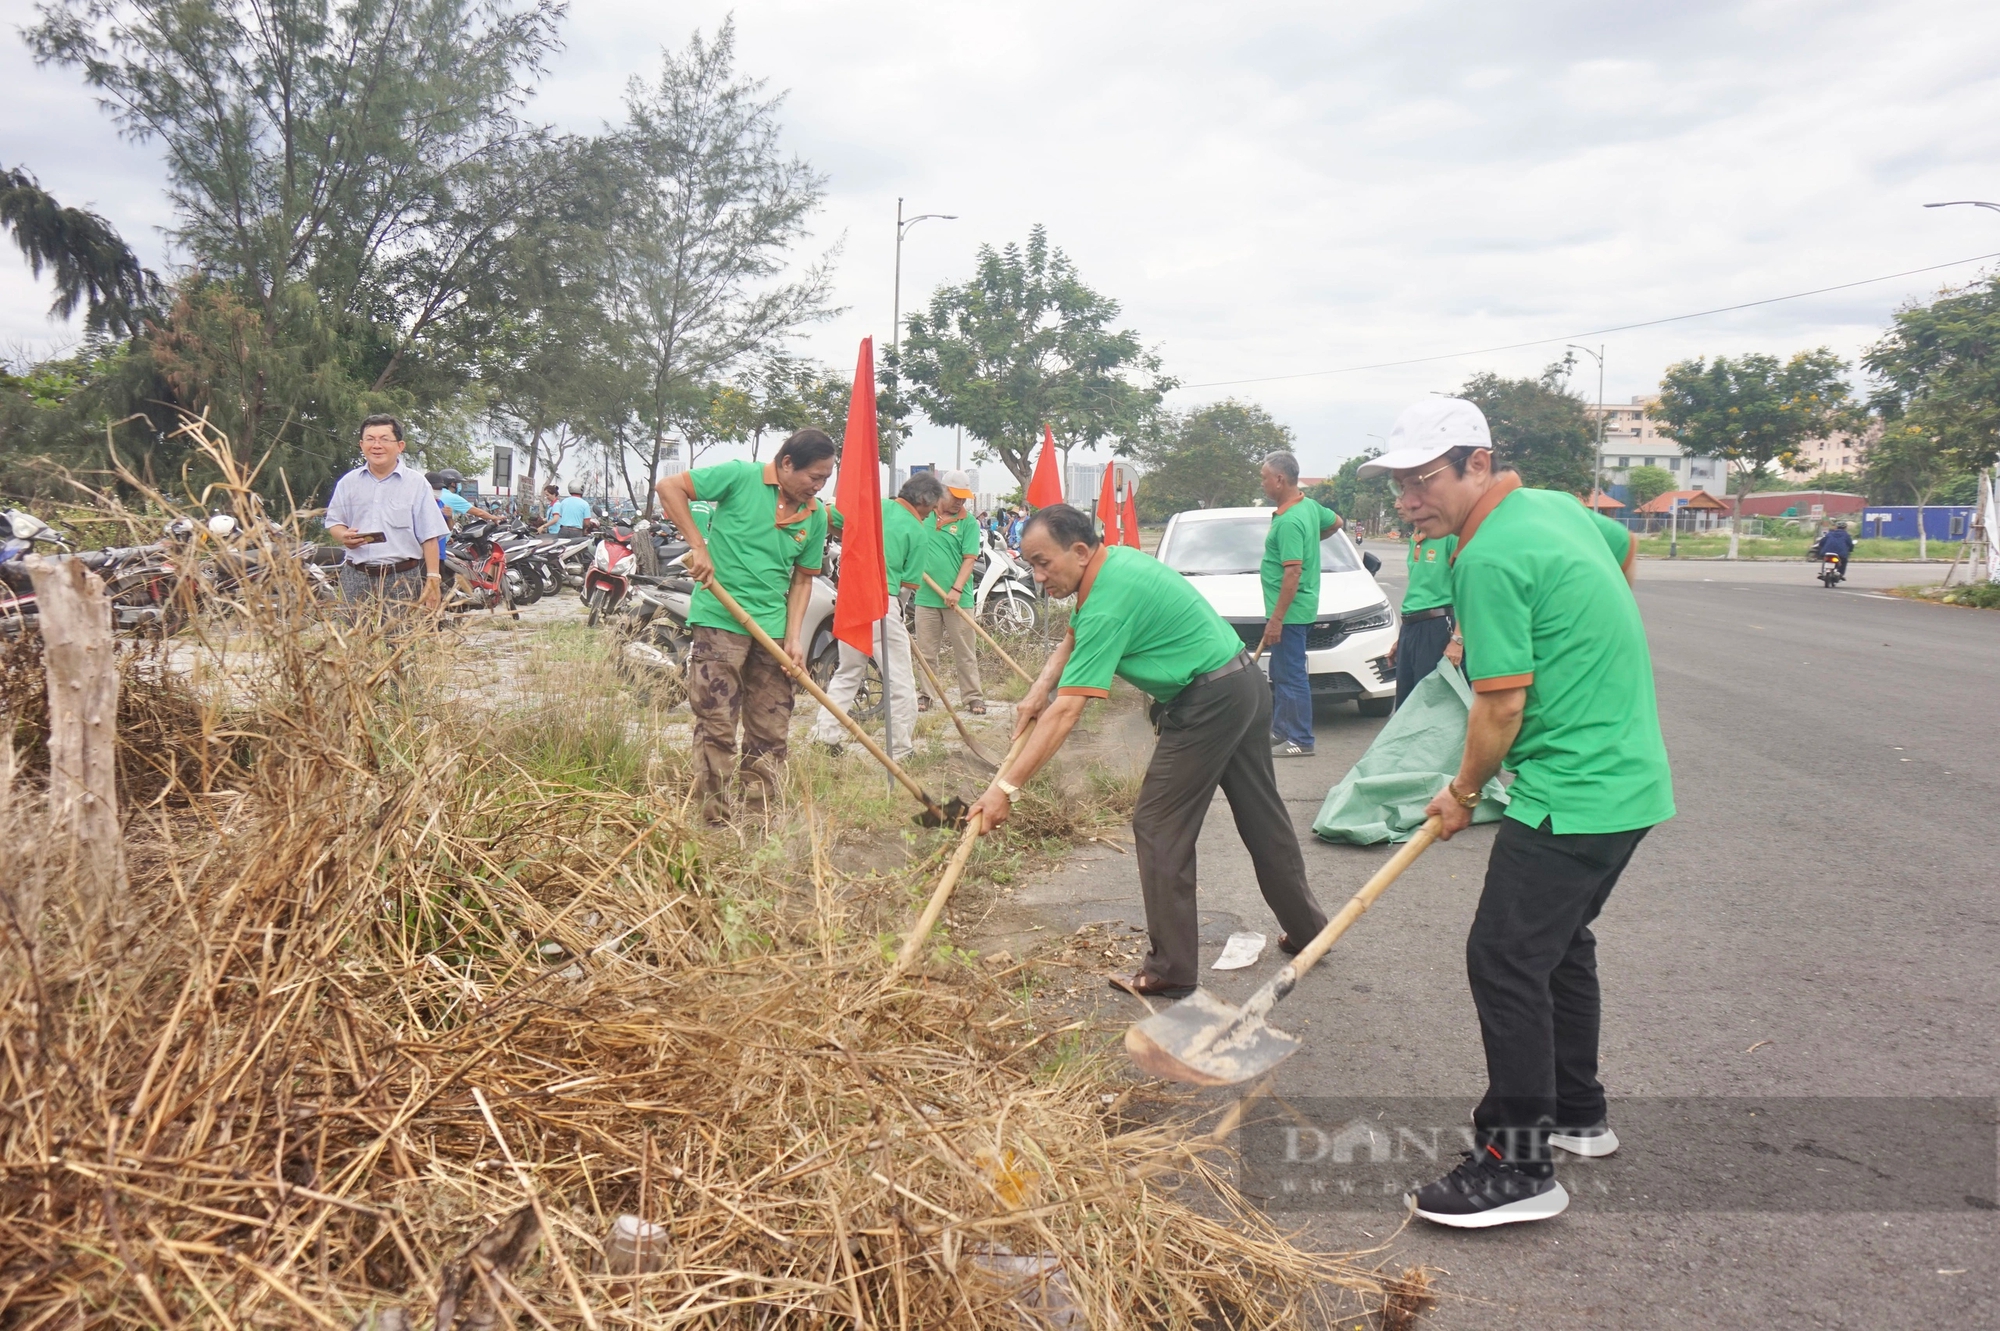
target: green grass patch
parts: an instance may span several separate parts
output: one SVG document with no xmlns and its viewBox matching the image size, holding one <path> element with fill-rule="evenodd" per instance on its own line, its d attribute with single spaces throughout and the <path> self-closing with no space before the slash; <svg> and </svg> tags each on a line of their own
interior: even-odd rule
<svg viewBox="0 0 2000 1331">
<path fill-rule="evenodd" d="M 1805 559 L 1814 538 L 1802 534 L 1765 537 L 1744 535 L 1739 541 L 1739 556 L 1746 558 L 1786 558 Z M 1860 560 L 1915 560 L 1918 556 L 1917 541 L 1869 538 L 1857 541 L 1853 558 Z M 1727 556 L 1729 544 L 1728 533 L 1684 535 L 1678 540 L 1678 553 L 1680 558 L 1710 558 Z M 1670 547 L 1668 534 L 1641 535 L 1637 552 L 1644 557 L 1668 558 Z M 1949 543 L 1930 542 L 1930 553 L 1934 556 Z"/>
</svg>

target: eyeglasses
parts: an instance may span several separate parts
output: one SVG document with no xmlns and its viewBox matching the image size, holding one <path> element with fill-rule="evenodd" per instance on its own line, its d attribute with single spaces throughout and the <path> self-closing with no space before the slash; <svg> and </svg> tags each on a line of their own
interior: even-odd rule
<svg viewBox="0 0 2000 1331">
<path fill-rule="evenodd" d="M 1448 459 L 1431 470 L 1402 481 L 1392 479 L 1391 483 L 1399 496 L 1410 496 L 1425 489 L 1429 481 L 1452 467 L 1452 463 Z"/>
</svg>

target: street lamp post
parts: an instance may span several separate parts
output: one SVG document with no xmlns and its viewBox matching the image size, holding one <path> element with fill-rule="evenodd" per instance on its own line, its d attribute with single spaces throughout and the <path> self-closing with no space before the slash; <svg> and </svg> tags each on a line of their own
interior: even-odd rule
<svg viewBox="0 0 2000 1331">
<path fill-rule="evenodd" d="M 925 214 L 905 219 L 903 215 L 904 200 L 900 195 L 897 202 L 897 228 L 893 287 L 892 344 L 892 381 L 900 391 L 900 270 L 903 241 L 908 230 L 923 220 L 956 220 L 957 215 Z M 895 488 L 896 466 L 900 440 L 892 441 L 890 453 L 890 487 Z"/>
<path fill-rule="evenodd" d="M 1579 344 L 1566 344 L 1566 348 L 1582 352 L 1592 356 L 1599 366 L 1599 384 L 1597 398 L 1597 419 L 1596 460 L 1593 470 L 1594 487 L 1602 464 L 1606 416 L 1604 398 L 1605 370 L 1605 344 L 1594 350 Z"/>
</svg>

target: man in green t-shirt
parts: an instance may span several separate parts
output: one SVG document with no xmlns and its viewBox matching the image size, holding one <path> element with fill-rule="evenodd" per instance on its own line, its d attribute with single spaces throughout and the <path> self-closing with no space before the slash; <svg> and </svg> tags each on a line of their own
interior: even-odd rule
<svg viewBox="0 0 2000 1331">
<path fill-rule="evenodd" d="M 972 813 L 988 831 L 1006 821 L 1017 790 L 1061 745 L 1091 699 L 1107 697 L 1115 675 L 1151 696 L 1158 738 L 1132 817 L 1137 861 L 1151 942 L 1150 954 L 1137 974 L 1112 978 L 1113 985 L 1144 996 L 1183 997 L 1194 990 L 1199 968 L 1195 845 L 1218 784 L 1226 795 L 1265 899 L 1285 931 L 1278 945 L 1295 953 L 1326 924 L 1309 885 L 1295 827 L 1277 787 L 1268 740 L 1271 692 L 1235 633 L 1183 576 L 1140 550 L 1103 545 L 1092 517 L 1067 504 L 1041 508 L 1025 525 L 1021 552 L 1051 597 L 1077 597 L 1069 630 L 1016 710 L 1016 737 L 1038 716 L 1043 719 L 1009 769 L 975 803 Z"/>
<path fill-rule="evenodd" d="M 826 508 L 816 497 L 832 473 L 836 446 L 825 432 L 809 427 L 790 434 L 770 463 L 727 462 L 662 478 L 655 487 L 663 507 L 690 546 L 683 562 L 699 585 L 690 598 L 688 621 L 693 637 L 688 666 L 688 691 L 705 819 L 717 823 L 726 817 L 732 766 L 748 803 L 767 807 L 776 801 L 778 770 L 785 759 L 794 696 L 790 676 L 749 635 L 706 586 L 711 577 L 802 669 L 809 646 L 802 633 L 813 576 L 821 569 L 826 535 Z M 700 499 L 714 506 L 705 523 L 697 523 L 690 505 Z M 743 733 L 740 763 L 736 762 L 738 722 Z"/>
<path fill-rule="evenodd" d="M 839 645 L 839 662 L 826 691 L 836 704 L 850 711 L 865 680 L 870 660 L 888 659 L 889 704 L 894 754 L 899 757 L 912 752 L 917 711 L 917 691 L 908 630 L 901 613 L 900 594 L 915 587 L 929 530 L 926 524 L 945 490 L 933 472 L 922 472 L 909 477 L 896 497 L 882 502 L 882 539 L 889 612 L 875 624 L 872 659 L 843 641 Z M 830 711 L 822 707 L 812 735 L 815 740 L 839 752 L 848 733 Z M 830 521 L 841 526 L 839 511 L 830 509 Z"/>
<path fill-rule="evenodd" d="M 1484 788 L 1503 766 L 1515 771 L 1467 944 L 1467 971 L 1485 1046 L 1489 1088 L 1474 1113 L 1475 1148 L 1457 1170 L 1414 1193 L 1416 1214 L 1438 1223 L 1469 1228 L 1547 1218 L 1565 1209 L 1569 1197 L 1555 1177 L 1551 1146 L 1588 1157 L 1617 1150 L 1598 1073 L 1599 995 L 1594 938 L 1589 928 L 1647 830 L 1674 815 L 1670 770 L 1659 723 L 1644 623 L 1620 569 L 1631 548 L 1627 532 L 1598 522 L 1568 493 L 1523 488 L 1512 471 L 1496 470 L 1486 420 L 1473 403 L 1432 397 L 1402 413 L 1385 453 L 1360 468 L 1363 476 L 1388 472 L 1399 492 L 1398 511 L 1428 541 L 1455 534 L 1450 586 L 1474 697 L 1460 769 L 1425 811 L 1441 820 L 1445 838 L 1467 827 Z"/>
<path fill-rule="evenodd" d="M 1320 611 L 1321 541 L 1340 530 L 1342 518 L 1304 495 L 1298 486 L 1299 470 L 1295 455 L 1276 451 L 1265 458 L 1261 468 L 1261 488 L 1275 508 L 1260 567 L 1266 622 L 1259 650 L 1271 651 L 1270 679 L 1273 701 L 1271 741 L 1273 757 L 1309 757 L 1315 751 L 1310 679 L 1306 655 L 1308 634 Z"/>
<path fill-rule="evenodd" d="M 1396 702 L 1399 707 L 1419 682 L 1434 670 L 1441 659 L 1448 659 L 1455 665 L 1463 663 L 1462 645 L 1455 640 L 1455 629 L 1451 614 L 1451 555 L 1458 543 L 1455 534 L 1431 540 L 1413 532 L 1407 554 L 1408 583 L 1400 614 L 1401 625 L 1397 641 L 1388 654 L 1398 673 Z"/>
<path fill-rule="evenodd" d="M 919 576 L 914 613 L 916 649 L 934 676 L 944 679 L 939 659 L 940 643 L 949 641 L 955 666 L 962 710 L 975 715 L 985 715 L 974 630 L 957 608 L 971 578 L 972 567 L 981 547 L 981 533 L 976 516 L 968 508 L 973 495 L 970 476 L 964 471 L 946 471 L 940 478 L 946 492 L 934 516 L 923 559 L 923 569 L 945 594 L 941 595 Z M 919 684 L 920 708 L 929 709 L 928 684 Z"/>
</svg>

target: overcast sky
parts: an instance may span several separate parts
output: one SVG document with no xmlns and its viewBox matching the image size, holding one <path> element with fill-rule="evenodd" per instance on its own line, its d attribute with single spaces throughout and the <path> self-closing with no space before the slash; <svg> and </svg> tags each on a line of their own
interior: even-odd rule
<svg viewBox="0 0 2000 1331">
<path fill-rule="evenodd" d="M 904 252 L 904 307 L 969 273 L 977 245 L 1018 240 L 1038 221 L 1183 381 L 1177 406 L 1237 395 L 1260 402 L 1295 430 L 1308 474 L 1369 446 L 1407 402 L 1484 370 L 1529 375 L 1561 354 L 1561 344 L 1379 370 L 1210 386 L 1548 338 L 1806 290 L 2000 251 L 2000 213 L 1920 207 L 1938 199 L 2000 198 L 2000 7 L 1963 0 L 1881 2 L 1473 3 L 982 3 L 761 0 L 736 6 L 741 69 L 790 92 L 783 117 L 790 146 L 831 178 L 817 239 L 845 238 L 837 294 L 847 313 L 810 334 L 806 347 L 846 371 L 860 335 L 890 338 L 894 209 L 960 215 L 914 228 Z M 11 100 L 0 157 L 33 170 L 60 199 L 103 211 L 155 264 L 166 259 L 157 151 L 120 141 L 71 70 L 37 69 L 16 37 L 0 57 Z M 1665 365 L 1684 356 L 1829 346 L 1853 359 L 1900 304 L 1981 271 L 1971 265 L 1742 312 L 1607 336 L 1608 399 L 1651 391 Z M 542 118 L 581 130 L 618 118 L 624 80 L 731 12 L 727 5 L 649 0 L 572 0 L 565 49 L 533 107 Z M 44 317 L 48 297 L 8 245 L 0 257 L 0 344 L 46 346 L 64 333 Z M 924 428 L 911 453 L 949 464 L 951 433 Z M 23 0 L 0 0 L 14 30 L 33 17 Z M 1596 366 L 1584 357 L 1574 384 L 1594 397 Z"/>
</svg>

